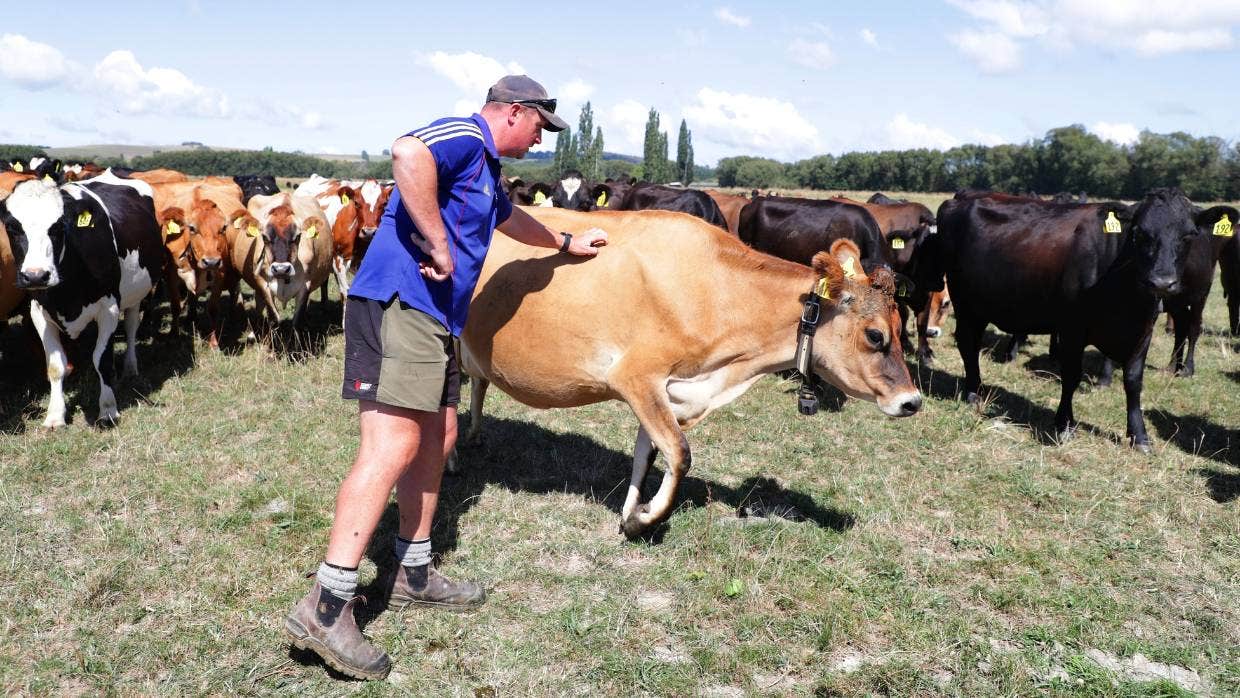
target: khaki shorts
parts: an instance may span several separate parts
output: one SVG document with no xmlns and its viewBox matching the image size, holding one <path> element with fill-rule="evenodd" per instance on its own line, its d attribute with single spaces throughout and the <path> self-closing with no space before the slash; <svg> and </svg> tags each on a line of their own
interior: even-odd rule
<svg viewBox="0 0 1240 698">
<path fill-rule="evenodd" d="M 438 411 L 441 407 L 458 405 L 460 398 L 460 374 L 451 334 L 438 320 L 396 299 L 385 304 L 375 300 L 349 297 L 346 301 L 344 376 L 342 398 L 373 401 L 397 407 L 430 412 Z"/>
</svg>

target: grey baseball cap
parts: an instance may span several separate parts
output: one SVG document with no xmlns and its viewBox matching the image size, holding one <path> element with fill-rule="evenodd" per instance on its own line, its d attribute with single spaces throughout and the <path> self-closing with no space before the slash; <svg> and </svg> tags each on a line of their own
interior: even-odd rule
<svg viewBox="0 0 1240 698">
<path fill-rule="evenodd" d="M 567 123 L 554 113 L 556 108 L 556 99 L 549 97 L 544 87 L 527 75 L 506 75 L 488 89 L 486 102 L 516 103 L 536 108 L 548 123 L 546 130 L 556 132 L 561 131 L 568 127 Z"/>
</svg>

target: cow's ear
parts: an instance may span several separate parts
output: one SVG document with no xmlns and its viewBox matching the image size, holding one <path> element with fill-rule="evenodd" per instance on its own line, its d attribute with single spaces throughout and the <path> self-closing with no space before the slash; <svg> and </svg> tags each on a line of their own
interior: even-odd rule
<svg viewBox="0 0 1240 698">
<path fill-rule="evenodd" d="M 1235 237 L 1237 224 L 1240 223 L 1240 214 L 1235 207 L 1219 205 L 1196 213 L 1194 217 L 1195 225 L 1201 233 L 1219 237 Z"/>
<path fill-rule="evenodd" d="M 811 259 L 811 264 L 819 279 L 814 292 L 829 303 L 836 304 L 842 301 L 846 293 L 845 286 L 845 273 L 837 259 L 830 252 L 819 252 Z"/>
<path fill-rule="evenodd" d="M 864 281 L 865 273 L 861 263 L 861 253 L 856 244 L 851 240 L 842 238 L 833 242 L 829 249 L 831 256 L 840 264 L 844 278 L 859 281 Z"/>
<path fill-rule="evenodd" d="M 163 237 L 166 240 L 179 235 L 183 232 L 186 226 L 184 211 L 178 207 L 167 207 L 158 214 L 157 218 Z"/>
<path fill-rule="evenodd" d="M 590 197 L 596 206 L 601 208 L 607 206 L 611 196 L 611 188 L 606 184 L 596 184 L 591 190 Z"/>
<path fill-rule="evenodd" d="M 357 193 L 352 187 L 342 186 L 337 192 L 337 196 L 339 197 L 341 204 L 346 206 L 357 200 Z"/>
</svg>

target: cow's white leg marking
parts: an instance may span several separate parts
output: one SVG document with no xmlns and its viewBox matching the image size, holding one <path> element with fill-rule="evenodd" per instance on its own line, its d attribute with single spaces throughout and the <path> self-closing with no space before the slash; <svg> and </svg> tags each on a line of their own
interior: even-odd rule
<svg viewBox="0 0 1240 698">
<path fill-rule="evenodd" d="M 346 299 L 349 287 L 349 283 L 347 275 L 348 262 L 340 255 L 333 256 L 333 269 L 340 291 L 340 296 L 342 301 Z"/>
<path fill-rule="evenodd" d="M 123 378 L 138 377 L 138 367 L 136 351 L 136 337 L 141 317 L 140 306 L 134 306 L 125 310 L 124 317 L 126 340 L 126 350 L 122 375 Z"/>
<path fill-rule="evenodd" d="M 43 423 L 43 427 L 52 428 L 65 426 L 65 413 L 66 409 L 63 392 L 63 381 L 67 365 L 66 357 L 60 341 L 58 328 L 51 320 L 49 315 L 38 302 L 31 300 L 31 317 L 45 351 L 46 367 L 47 376 L 50 384 L 50 393 L 47 414 Z"/>
<path fill-rule="evenodd" d="M 641 488 L 652 460 L 656 453 L 652 442 L 644 427 L 639 426 L 634 449 L 632 475 L 626 498 L 621 513 L 622 520 L 626 520 L 635 513 L 640 502 Z"/>
<path fill-rule="evenodd" d="M 111 337 L 119 323 L 119 311 L 115 304 L 111 304 L 104 312 L 98 314 L 96 318 L 98 333 L 95 347 L 92 356 L 93 362 L 100 384 L 99 409 L 97 421 L 101 423 L 115 423 L 119 417 L 115 396 L 112 386 L 108 384 L 103 371 L 101 361 L 112 361 L 113 357 L 109 351 L 105 357 Z"/>
<path fill-rule="evenodd" d="M 482 417 L 482 411 L 486 393 L 490 383 L 485 378 L 475 378 L 471 389 L 470 412 L 470 426 L 465 439 L 471 443 L 477 443 L 480 438 Z"/>
</svg>

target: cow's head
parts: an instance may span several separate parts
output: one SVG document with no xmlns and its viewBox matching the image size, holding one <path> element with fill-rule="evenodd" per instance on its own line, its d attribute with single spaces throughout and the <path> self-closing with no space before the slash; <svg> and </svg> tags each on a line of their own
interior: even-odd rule
<svg viewBox="0 0 1240 698">
<path fill-rule="evenodd" d="M 921 409 L 921 395 L 910 379 L 899 339 L 900 322 L 895 300 L 895 275 L 885 267 L 878 267 L 867 277 L 861 266 L 859 249 L 851 240 L 841 239 L 832 244 L 830 251 L 817 253 L 811 262 L 814 270 L 825 283 L 827 297 L 822 301 L 827 320 L 817 330 L 814 346 L 815 373 L 852 397 L 876 401 L 883 412 L 891 416 L 909 416 Z"/>
<path fill-rule="evenodd" d="M 1124 233 L 1129 234 L 1144 282 L 1148 288 L 1161 297 L 1174 294 L 1181 290 L 1183 273 L 1189 245 L 1198 235 L 1210 235 L 1225 215 L 1233 225 L 1237 217 L 1237 210 L 1229 206 L 1216 206 L 1203 211 L 1196 207 L 1177 189 L 1160 188 L 1149 191 L 1142 201 L 1129 207 L 1105 203 L 1099 210 L 1099 226 L 1106 230 L 1107 222 L 1112 213 L 1121 224 Z"/>
<path fill-rule="evenodd" d="M 54 287 L 62 281 L 58 264 L 63 260 L 68 246 L 72 245 L 71 234 L 79 233 L 81 228 L 90 229 L 107 223 L 104 213 L 91 198 L 76 201 L 62 194 L 57 186 L 43 180 L 34 179 L 19 182 L 7 198 L 0 202 L 0 221 L 7 230 L 17 268 L 16 286 L 23 289 L 36 290 Z"/>
<path fill-rule="evenodd" d="M 553 205 L 560 208 L 587 212 L 596 209 L 595 200 L 588 196 L 589 192 L 585 184 L 583 176 L 578 170 L 567 170 L 557 183 L 552 196 Z"/>
<path fill-rule="evenodd" d="M 553 205 L 552 198 L 554 193 L 554 189 L 551 185 L 541 182 L 535 182 L 528 187 L 529 206 L 552 207 Z"/>
<path fill-rule="evenodd" d="M 332 226 L 333 248 L 334 255 L 347 259 L 351 259 L 354 247 L 361 231 L 364 215 L 364 203 L 358 197 L 357 192 L 350 187 L 345 186 L 340 188 L 335 195 L 339 197 L 343 206 L 337 214 Z"/>
<path fill-rule="evenodd" d="M 929 298 L 925 308 L 918 317 L 919 328 L 924 323 L 924 333 L 927 338 L 936 338 L 942 335 L 942 325 L 951 309 L 951 301 L 947 289 L 929 293 Z"/>
<path fill-rule="evenodd" d="M 228 252 L 227 235 L 229 220 L 213 201 L 196 198 L 188 212 L 178 207 L 169 207 L 160 212 L 157 218 L 164 236 L 165 245 L 174 259 L 178 273 L 191 291 L 196 293 L 203 284 L 212 282 L 216 274 L 223 271 L 223 260 Z"/>
<path fill-rule="evenodd" d="M 356 194 L 361 198 L 361 217 L 358 234 L 361 238 L 368 239 L 376 232 L 391 195 L 394 186 L 382 186 L 375 180 L 366 180 Z"/>
<path fill-rule="evenodd" d="M 296 255 L 302 232 L 291 208 L 286 205 L 280 205 L 270 210 L 265 227 L 261 230 L 264 243 L 264 265 L 267 277 L 287 281 L 292 277 Z"/>
</svg>

